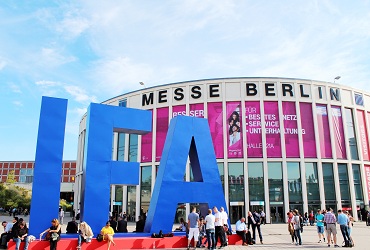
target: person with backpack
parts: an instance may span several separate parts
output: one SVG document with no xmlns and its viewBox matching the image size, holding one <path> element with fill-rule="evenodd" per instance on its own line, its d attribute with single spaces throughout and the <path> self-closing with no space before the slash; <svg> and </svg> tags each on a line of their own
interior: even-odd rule
<svg viewBox="0 0 370 250">
<path fill-rule="evenodd" d="M 261 219 L 259 214 L 255 211 L 254 210 L 253 215 L 249 210 L 248 215 L 248 230 L 250 229 L 250 225 L 252 226 L 252 230 L 253 234 L 252 239 L 253 244 L 256 244 L 256 229 L 257 229 L 259 236 L 261 245 L 262 243 L 263 245 L 263 239 L 260 226 L 261 222 Z"/>
<path fill-rule="evenodd" d="M 294 210 L 293 211 L 293 217 L 292 222 L 293 220 L 294 229 L 296 240 L 296 245 L 302 245 L 301 232 L 302 225 L 301 218 L 302 218 L 299 214 L 298 210 L 296 209 Z"/>
</svg>

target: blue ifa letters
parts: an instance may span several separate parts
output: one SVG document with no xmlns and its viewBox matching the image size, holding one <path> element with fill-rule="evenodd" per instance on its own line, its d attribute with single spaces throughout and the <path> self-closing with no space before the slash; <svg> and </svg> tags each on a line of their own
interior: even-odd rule
<svg viewBox="0 0 370 250">
<path fill-rule="evenodd" d="M 226 207 L 225 201 L 209 129 L 206 119 L 181 116 L 176 116 L 171 122 L 165 144 L 145 226 L 145 232 L 171 231 L 177 204 L 186 202 L 197 203 L 208 203 L 208 206 Z M 86 120 L 86 130 L 84 146 L 84 152 L 83 173 L 81 189 L 81 220 L 87 221 L 92 228 L 93 232 L 99 232 L 104 225 L 108 217 L 110 197 L 110 185 L 114 184 L 129 185 L 139 185 L 139 163 L 112 161 L 113 132 L 132 134 L 145 134 L 151 131 L 152 115 L 150 111 L 91 103 L 88 109 Z M 67 104 L 67 100 L 47 97 L 43 97 L 42 102 L 36 151 L 30 220 L 30 234 L 37 235 L 50 225 L 51 219 L 58 217 L 61 172 Z M 194 182 L 184 182 L 183 177 L 185 172 L 188 156 L 190 160 L 194 178 Z"/>
</svg>

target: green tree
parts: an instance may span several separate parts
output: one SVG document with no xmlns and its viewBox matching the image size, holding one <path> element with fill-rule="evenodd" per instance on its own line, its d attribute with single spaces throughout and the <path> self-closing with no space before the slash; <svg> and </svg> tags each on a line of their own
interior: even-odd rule
<svg viewBox="0 0 370 250">
<path fill-rule="evenodd" d="M 12 171 L 9 171 L 6 182 L 8 184 L 12 184 L 16 183 L 15 175 L 15 171 L 14 170 L 10 170 Z"/>
</svg>

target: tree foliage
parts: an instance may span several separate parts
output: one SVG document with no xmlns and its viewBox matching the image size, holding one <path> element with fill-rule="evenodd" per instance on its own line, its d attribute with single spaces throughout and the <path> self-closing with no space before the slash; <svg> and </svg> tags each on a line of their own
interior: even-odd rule
<svg viewBox="0 0 370 250">
<path fill-rule="evenodd" d="M 30 191 L 21 187 L 19 187 L 15 185 L 8 182 L 6 184 L 2 183 L 0 183 L 0 206 L 4 208 L 17 207 L 29 208 L 30 207 L 31 197 Z"/>
</svg>

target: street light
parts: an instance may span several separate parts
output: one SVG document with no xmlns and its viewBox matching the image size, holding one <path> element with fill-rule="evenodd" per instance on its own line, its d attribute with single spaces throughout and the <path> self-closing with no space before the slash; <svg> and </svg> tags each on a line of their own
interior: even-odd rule
<svg viewBox="0 0 370 250">
<path fill-rule="evenodd" d="M 334 78 L 334 82 L 335 84 L 335 80 L 339 80 L 341 77 L 342 76 L 338 76 Z"/>
<path fill-rule="evenodd" d="M 146 84 L 143 82 L 139 82 L 140 85 L 144 86 Z"/>
</svg>

